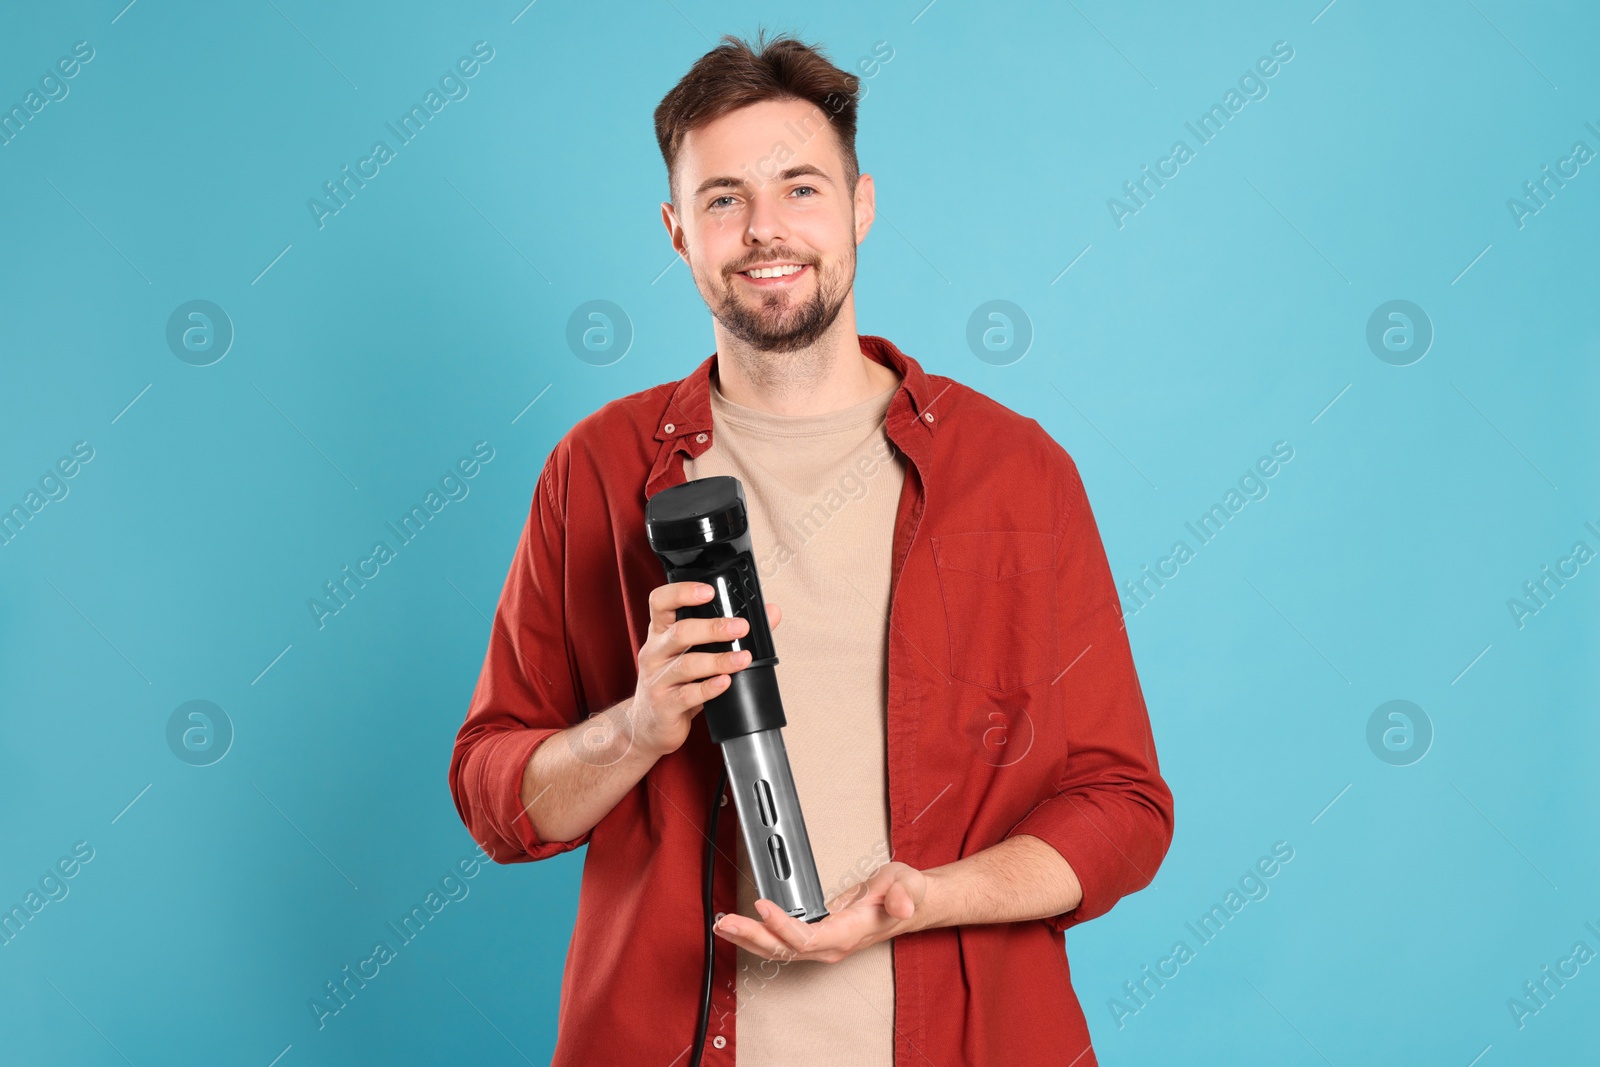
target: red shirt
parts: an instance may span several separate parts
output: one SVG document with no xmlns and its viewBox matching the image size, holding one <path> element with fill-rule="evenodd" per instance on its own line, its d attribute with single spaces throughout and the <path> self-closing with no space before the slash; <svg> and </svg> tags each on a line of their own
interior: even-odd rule
<svg viewBox="0 0 1600 1067">
<path fill-rule="evenodd" d="M 1171 842 L 1174 801 L 1162 776 L 1111 573 L 1079 473 L 1070 455 L 1037 424 L 951 378 L 930 374 L 884 338 L 861 335 L 861 350 L 903 377 L 887 411 L 886 434 L 908 461 L 892 544 L 887 696 L 887 780 L 892 858 L 923 870 L 958 860 L 1022 832 L 1057 848 L 1082 881 L 1083 899 L 1074 910 L 1047 919 L 929 929 L 894 939 L 896 1064 L 1092 1067 L 1097 1063 L 1065 959 L 1064 929 L 1100 915 L 1151 881 Z M 711 793 L 722 757 L 697 722 L 683 747 L 659 760 L 593 829 L 570 841 L 541 841 L 519 798 L 522 774 L 534 749 L 551 735 L 634 694 L 651 590 L 666 582 L 643 528 L 646 497 L 684 480 L 682 460 L 711 446 L 711 355 L 688 377 L 612 401 L 576 424 L 552 450 L 536 482 L 531 509 L 500 599 L 481 676 L 453 751 L 448 780 L 458 812 L 474 838 L 501 864 L 537 860 L 589 845 L 563 983 L 553 1066 L 684 1063 L 695 1033 L 703 975 L 702 862 Z M 733 1067 L 736 1047 L 736 978 L 759 984 L 760 975 L 736 976 L 736 945 L 717 938 L 705 1065 Z M 730 803 L 719 817 L 715 909 L 736 912 L 736 816 Z"/>
</svg>

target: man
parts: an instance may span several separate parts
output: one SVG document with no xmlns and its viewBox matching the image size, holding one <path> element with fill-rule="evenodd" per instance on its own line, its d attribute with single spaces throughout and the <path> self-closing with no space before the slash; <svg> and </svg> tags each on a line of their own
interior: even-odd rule
<svg viewBox="0 0 1600 1067">
<path fill-rule="evenodd" d="M 691 478 L 735 474 L 745 487 L 788 723 L 784 732 L 830 914 L 809 926 L 758 899 L 732 808 L 722 796 L 713 887 L 717 926 L 706 1064 L 988 1064 L 1091 1067 L 1096 1061 L 1065 961 L 1063 931 L 1149 883 L 1171 842 L 1173 817 L 1104 550 L 1074 461 L 1035 423 L 952 379 L 931 374 L 885 339 L 855 332 L 855 251 L 874 221 L 873 178 L 860 174 L 854 147 L 858 80 L 793 38 L 748 46 L 732 37 L 697 62 L 654 115 L 671 191 L 661 217 L 713 315 L 716 351 L 686 378 L 612 401 L 574 426 L 546 459 L 498 609 L 481 678 L 454 748 L 449 783 L 461 818 L 498 863 L 532 861 L 589 845 L 566 968 L 553 1064 L 687 1064 L 703 989 L 702 858 L 721 755 L 694 719 L 749 654 L 690 651 L 746 633 L 745 621 L 674 618 L 709 592 L 695 583 L 668 583 L 643 531 L 646 498 Z"/>
</svg>

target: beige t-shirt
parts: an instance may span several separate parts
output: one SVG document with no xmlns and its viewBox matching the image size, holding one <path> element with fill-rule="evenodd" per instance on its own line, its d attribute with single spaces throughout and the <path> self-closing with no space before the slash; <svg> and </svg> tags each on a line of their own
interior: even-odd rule
<svg viewBox="0 0 1600 1067">
<path fill-rule="evenodd" d="M 750 513 L 752 543 L 764 599 L 781 607 L 783 619 L 773 635 L 779 662 L 775 669 L 787 719 L 783 734 L 826 901 L 869 875 L 890 859 L 886 756 L 887 642 L 893 527 L 905 473 L 905 459 L 887 438 L 883 422 L 895 388 L 852 407 L 818 415 L 783 416 L 736 404 L 722 396 L 713 375 L 710 398 L 713 417 L 712 447 L 684 464 L 686 480 L 725 474 L 740 478 Z M 738 949 L 736 1045 L 739 1067 L 809 1067 L 828 1063 L 891 1067 L 894 1054 L 892 942 L 884 941 L 835 963 L 800 960 L 780 964 Z M 739 914 L 756 918 L 756 886 L 741 833 L 737 849 Z"/>
</svg>

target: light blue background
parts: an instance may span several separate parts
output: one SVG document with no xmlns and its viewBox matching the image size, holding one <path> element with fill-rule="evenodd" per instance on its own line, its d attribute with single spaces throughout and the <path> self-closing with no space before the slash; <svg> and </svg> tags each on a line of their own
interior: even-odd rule
<svg viewBox="0 0 1600 1067">
<path fill-rule="evenodd" d="M 1505 202 L 1600 124 L 1593 7 L 1486 0 L 1208 4 L 888 4 L 534 3 L 316 5 L 296 0 L 221 5 L 118 0 L 14 7 L 0 18 L 0 102 L 9 108 L 79 39 L 96 55 L 0 154 L 0 503 L 9 508 L 79 439 L 96 455 L 1 554 L 0 904 L 14 904 L 81 839 L 96 855 L 0 954 L 0 1014 L 10 1063 L 546 1063 L 583 855 L 487 870 L 320 1032 L 306 1003 L 473 848 L 446 790 L 447 760 L 481 663 L 491 615 L 544 457 L 569 426 L 610 399 L 686 374 L 713 350 L 708 315 L 658 221 L 665 185 L 650 112 L 720 33 L 792 28 L 848 66 L 886 41 L 894 55 L 867 83 L 858 148 L 881 211 L 859 260 L 859 327 L 1042 423 L 1077 459 L 1118 581 L 1134 579 L 1281 439 L 1295 458 L 1128 626 L 1177 814 L 1177 836 L 1153 886 L 1067 938 L 1075 979 L 1103 1063 L 1547 1064 L 1593 1055 L 1600 1016 L 1600 964 L 1591 963 L 1520 1030 L 1506 1002 L 1600 924 L 1595 646 L 1600 567 L 1590 564 L 1520 630 L 1505 603 L 1581 539 L 1597 550 L 1595 251 L 1600 165 L 1589 165 L 1519 230 Z M 496 455 L 418 539 L 319 631 L 306 604 L 481 439 Z M 495 59 L 322 230 L 305 204 L 480 39 Z M 1105 205 L 1281 39 L 1295 58 L 1121 230 Z M 1279 840 L 1295 859 L 1122 1028 L 1107 1004 Z M 191 298 L 221 304 L 237 333 L 222 361 L 195 368 L 167 349 L 166 319 Z M 1366 347 L 1367 316 L 1391 298 L 1418 303 L 1437 333 L 1421 362 L 1392 367 Z M 237 732 L 226 758 L 197 769 L 167 748 L 168 716 L 194 698 L 220 704 Z M 636 334 L 626 358 L 598 368 L 568 350 L 567 316 L 592 298 L 622 305 Z M 1391 767 L 1367 747 L 1367 718 L 1391 698 L 1419 704 L 1436 734 L 1420 763 Z M 1035 336 L 1024 359 L 994 367 L 966 347 L 967 317 L 991 298 L 1023 307 Z"/>
</svg>

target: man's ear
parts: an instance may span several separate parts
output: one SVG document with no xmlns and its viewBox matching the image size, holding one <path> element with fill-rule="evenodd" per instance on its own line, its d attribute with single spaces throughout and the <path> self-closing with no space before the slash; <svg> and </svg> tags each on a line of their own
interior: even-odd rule
<svg viewBox="0 0 1600 1067">
<path fill-rule="evenodd" d="M 864 241 L 875 219 L 875 192 L 872 176 L 868 174 L 861 174 L 858 179 L 854 197 L 856 240 L 858 245 Z"/>
<path fill-rule="evenodd" d="M 669 200 L 661 203 L 662 220 L 669 234 L 670 240 L 674 249 L 687 264 L 688 260 L 686 237 L 683 228 L 679 225 L 675 208 Z"/>
</svg>

